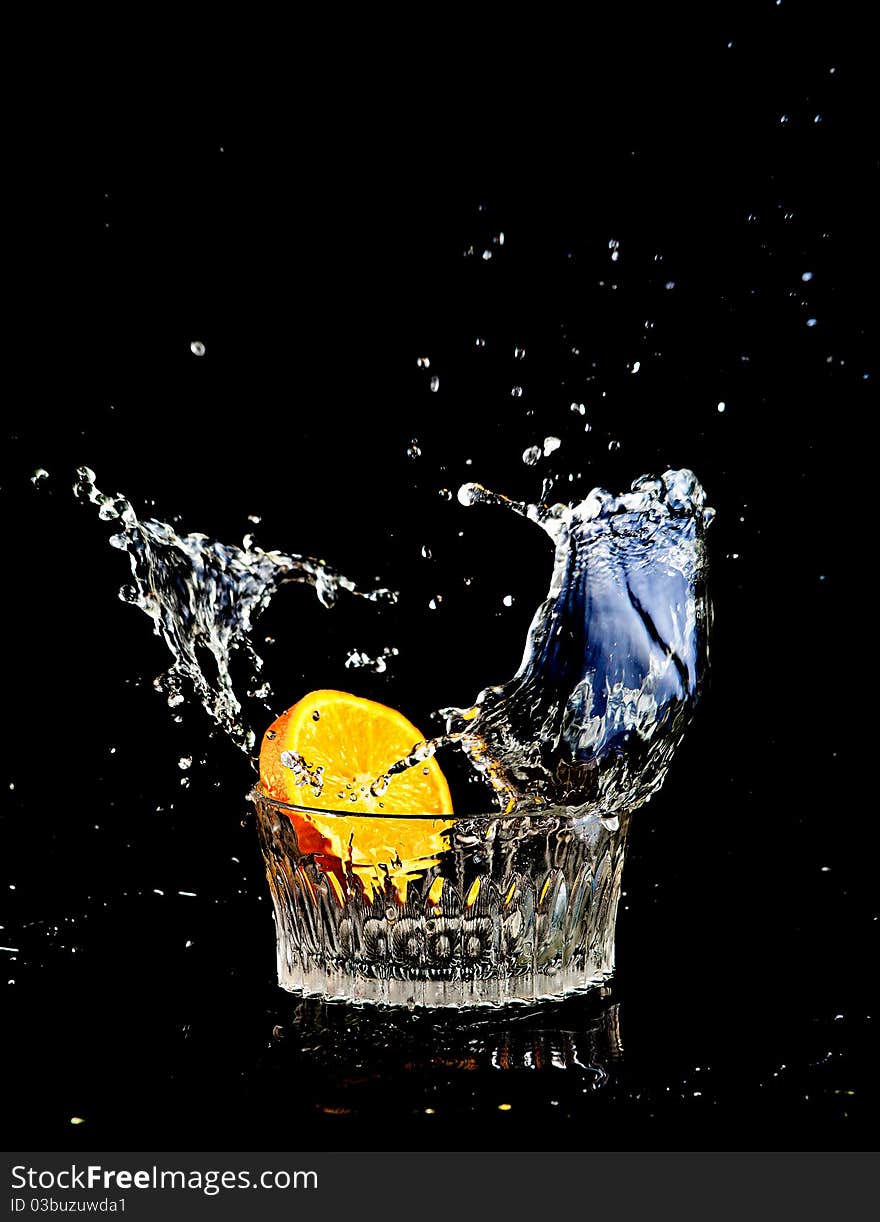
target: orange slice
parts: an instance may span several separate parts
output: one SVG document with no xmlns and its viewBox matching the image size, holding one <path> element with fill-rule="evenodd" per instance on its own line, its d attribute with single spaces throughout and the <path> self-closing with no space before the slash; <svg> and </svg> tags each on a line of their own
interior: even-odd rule
<svg viewBox="0 0 880 1222">
<path fill-rule="evenodd" d="M 369 900 L 390 878 L 400 899 L 405 903 L 407 883 L 422 875 L 448 846 L 441 833 L 452 825 L 450 819 L 398 818 L 394 815 L 452 815 L 453 809 L 449 787 L 436 759 L 427 759 L 391 777 L 384 792 L 374 784 L 396 762 L 407 757 L 424 736 L 402 714 L 382 704 L 339 691 L 324 689 L 308 694 L 273 723 L 264 736 L 260 753 L 260 778 L 263 789 L 270 797 L 311 810 L 291 813 L 302 852 L 314 854 L 319 865 L 339 883 L 349 871 L 359 879 Z M 290 752 L 304 763 L 300 773 L 282 763 L 282 753 Z M 339 810 L 339 815 L 321 813 L 329 809 Z"/>
</svg>

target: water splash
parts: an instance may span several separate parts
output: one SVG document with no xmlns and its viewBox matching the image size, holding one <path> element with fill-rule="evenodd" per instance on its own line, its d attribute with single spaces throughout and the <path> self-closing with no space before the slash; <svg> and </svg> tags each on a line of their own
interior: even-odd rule
<svg viewBox="0 0 880 1222">
<path fill-rule="evenodd" d="M 693 472 L 669 470 L 659 477 L 643 476 L 619 497 L 598 488 L 576 505 L 517 502 L 474 483 L 458 490 L 460 504 L 501 506 L 539 525 L 556 547 L 550 590 L 533 618 L 519 670 L 507 683 L 483 689 L 470 707 L 443 709 L 448 733 L 415 745 L 406 758 L 390 762 L 372 784 L 374 797 L 384 795 L 394 775 L 425 763 L 438 749 L 457 747 L 491 787 L 500 808 L 525 812 L 562 806 L 611 820 L 645 802 L 662 783 L 697 701 L 706 666 L 710 609 L 705 588 L 704 530 L 714 515 Z M 149 615 L 172 656 L 172 667 L 156 681 L 172 706 L 182 703 L 188 682 L 211 717 L 237 745 L 249 753 L 255 744 L 229 669 L 234 653 L 242 654 L 250 671 L 248 690 L 266 698 L 272 692 L 267 682 L 257 684 L 263 664 L 251 641 L 253 625 L 282 583 L 309 583 L 328 608 L 343 590 L 371 600 L 397 598 L 387 589 L 363 590 L 319 559 L 259 549 L 248 536 L 241 547 L 220 543 L 201 534 L 180 534 L 169 524 L 139 517 L 125 497 L 101 493 L 89 468 L 79 468 L 76 495 L 97 506 L 100 519 L 120 525 L 110 544 L 128 555 L 134 580 L 119 595 Z M 283 763 L 319 797 L 324 777 L 293 752 Z M 382 670 L 388 649 L 377 659 L 353 650 L 346 665 Z"/>
<path fill-rule="evenodd" d="M 520 668 L 508 683 L 483 690 L 469 709 L 444 709 L 450 733 L 436 744 L 456 743 L 493 787 L 500 805 L 508 810 L 563 805 L 610 819 L 643 803 L 661 786 L 697 700 L 708 659 L 707 639 L 710 610 L 705 588 L 704 530 L 714 515 L 694 474 L 685 469 L 637 478 L 628 493 L 617 496 L 597 487 L 578 505 L 518 503 L 476 484 L 465 484 L 459 491 L 460 503 L 500 505 L 538 524 L 555 544 L 555 562 L 548 595 L 533 618 Z"/>
<path fill-rule="evenodd" d="M 341 590 L 374 601 L 394 601 L 397 595 L 386 589 L 359 589 L 354 582 L 318 558 L 259 549 L 248 535 L 240 546 L 225 544 L 199 533 L 179 534 L 170 524 L 153 519 L 140 520 L 130 502 L 120 494 L 107 495 L 96 486 L 94 470 L 81 466 L 73 492 L 98 508 L 98 517 L 121 527 L 109 543 L 128 555 L 133 581 L 119 592 L 122 600 L 139 608 L 152 619 L 155 633 L 164 641 L 172 657 L 172 666 L 154 682 L 172 707 L 182 704 L 189 683 L 213 721 L 243 750 L 250 753 L 255 743 L 254 731 L 247 726 L 230 670 L 233 654 L 242 654 L 249 672 L 249 686 L 255 686 L 264 663 L 251 642 L 252 626 L 282 584 L 295 583 L 311 584 L 324 607 L 332 607 Z M 271 693 L 265 682 L 258 689 L 264 697 Z"/>
</svg>

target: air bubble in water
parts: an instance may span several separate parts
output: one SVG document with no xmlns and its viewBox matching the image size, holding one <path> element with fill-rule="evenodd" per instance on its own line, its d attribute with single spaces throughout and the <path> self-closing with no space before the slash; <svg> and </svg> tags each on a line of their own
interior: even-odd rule
<svg viewBox="0 0 880 1222">
<path fill-rule="evenodd" d="M 522 455 L 522 460 L 525 465 L 529 466 L 533 466 L 537 464 L 541 457 L 541 449 L 537 446 L 531 446 L 524 451 Z M 461 501 L 461 490 L 458 497 Z M 469 501 L 468 504 L 473 503 Z"/>
<path fill-rule="evenodd" d="M 502 602 L 505 607 L 512 607 L 514 601 L 514 597 L 509 594 L 503 597 Z"/>
<path fill-rule="evenodd" d="M 514 351 L 514 359 L 524 359 L 526 354 L 525 347 L 515 346 Z"/>
<path fill-rule="evenodd" d="M 543 449 L 543 453 L 546 458 L 561 447 L 562 443 L 561 439 L 555 436 L 548 436 L 544 438 Z"/>
<path fill-rule="evenodd" d="M 206 351 L 205 343 L 195 340 L 190 343 L 190 350 L 193 355 L 200 357 L 204 355 Z"/>
<path fill-rule="evenodd" d="M 412 438 L 406 451 L 409 458 L 414 459 L 421 457 L 422 451 L 417 439 Z"/>
<path fill-rule="evenodd" d="M 417 359 L 417 366 L 420 368 L 426 369 L 430 367 L 430 359 L 426 356 Z"/>
<path fill-rule="evenodd" d="M 438 375 L 433 375 L 430 380 L 430 388 L 431 392 L 436 393 L 439 389 L 440 384 L 440 380 Z"/>
<path fill-rule="evenodd" d="M 182 771 L 186 771 L 192 766 L 193 760 L 193 756 L 181 756 L 178 761 L 178 766 Z"/>
<path fill-rule="evenodd" d="M 49 477 L 49 472 L 42 467 L 35 469 L 35 470 L 30 478 L 30 482 L 35 486 L 39 486 L 41 482 Z"/>
<path fill-rule="evenodd" d="M 520 385 L 514 385 L 511 389 L 510 393 L 511 397 L 518 398 L 522 397 L 523 393 L 523 387 Z"/>
</svg>

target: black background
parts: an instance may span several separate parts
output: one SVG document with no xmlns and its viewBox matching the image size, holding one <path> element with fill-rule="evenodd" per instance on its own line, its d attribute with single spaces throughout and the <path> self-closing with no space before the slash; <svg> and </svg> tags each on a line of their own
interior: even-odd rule
<svg viewBox="0 0 880 1222">
<path fill-rule="evenodd" d="M 51 125 L 35 125 L 14 193 L 27 272 L 17 302 L 16 350 L 25 375 L 7 401 L 2 480 L 8 716 L 0 839 L 2 977 L 7 1141 L 20 1147 L 197 1148 L 865 1148 L 877 1093 L 873 1065 L 877 916 L 875 838 L 853 733 L 872 702 L 845 543 L 855 528 L 855 471 L 877 395 L 869 312 L 875 277 L 876 149 L 866 115 L 859 31 L 790 4 L 759 3 L 648 29 L 628 10 L 602 30 L 520 28 L 509 47 L 491 29 L 462 25 L 447 44 L 421 31 L 398 60 L 375 31 L 348 30 L 345 45 L 302 32 L 292 52 L 289 90 L 242 115 L 235 88 L 166 114 L 159 84 L 139 112 L 121 113 L 114 90 L 80 123 L 59 100 Z M 230 542 L 252 529 L 261 545 L 323 556 L 362 582 L 375 577 L 403 593 L 393 612 L 348 599 L 327 613 L 306 589 L 283 590 L 259 626 L 276 698 L 253 716 L 258 729 L 310 687 L 341 686 L 398 706 L 427 730 L 431 711 L 511 675 L 549 576 L 550 548 L 529 525 L 437 495 L 472 477 L 516 497 L 535 497 L 549 473 L 562 500 L 676 465 L 695 469 L 719 515 L 709 534 L 715 611 L 711 685 L 663 791 L 635 820 L 618 929 L 617 1005 L 623 1053 L 595 1030 L 595 1000 L 515 1019 L 396 1019 L 299 1004 L 276 988 L 271 912 L 246 799 L 252 769 L 193 706 L 177 725 L 150 683 L 168 662 L 147 621 L 115 598 L 127 569 L 95 514 L 70 491 L 80 462 L 146 512 Z M 349 649 L 400 649 L 384 677 L 343 667 Z M 564 444 L 533 470 L 520 455 L 550 434 Z M 195 757 L 184 789 L 178 758 Z"/>
</svg>

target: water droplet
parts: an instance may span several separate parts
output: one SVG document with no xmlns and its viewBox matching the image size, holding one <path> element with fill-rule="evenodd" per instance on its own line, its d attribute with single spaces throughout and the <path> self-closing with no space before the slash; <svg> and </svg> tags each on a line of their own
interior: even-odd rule
<svg viewBox="0 0 880 1222">
<path fill-rule="evenodd" d="M 586 407 L 584 403 L 572 402 L 570 405 L 570 411 L 578 414 L 582 416 L 586 415 Z"/>
<path fill-rule="evenodd" d="M 537 446 L 533 446 L 526 449 L 522 455 L 522 460 L 525 465 L 532 466 L 536 465 L 541 457 L 541 449 Z M 461 501 L 462 490 L 459 491 L 459 498 Z M 469 505 L 473 501 L 467 501 Z"/>
<path fill-rule="evenodd" d="M 608 444 L 608 448 L 609 452 L 618 451 L 621 449 L 621 444 L 620 440 L 611 439 Z"/>
<path fill-rule="evenodd" d="M 428 559 L 432 559 L 432 552 L 431 548 L 424 544 L 421 549 L 421 554 L 423 558 Z"/>
<path fill-rule="evenodd" d="M 514 601 L 514 597 L 509 594 L 503 597 L 502 602 L 505 607 L 512 607 Z"/>
<path fill-rule="evenodd" d="M 802 282 L 810 282 L 813 278 L 813 274 L 811 271 L 807 271 L 801 274 L 801 278 Z"/>
<path fill-rule="evenodd" d="M 492 256 L 492 251 L 488 249 L 484 249 L 482 253 L 482 258 L 485 262 L 491 260 Z"/>
<path fill-rule="evenodd" d="M 523 387 L 519 385 L 514 385 L 511 389 L 510 393 L 512 397 L 517 398 L 522 397 L 523 393 Z"/>
<path fill-rule="evenodd" d="M 514 359 L 524 359 L 526 355 L 526 350 L 524 347 L 516 346 L 514 348 Z"/>
<path fill-rule="evenodd" d="M 316 722 L 320 720 L 320 710 L 314 710 L 312 714 L 312 720 Z"/>
<path fill-rule="evenodd" d="M 412 459 L 416 459 L 421 457 L 422 451 L 417 439 L 411 439 L 411 440 L 407 449 L 407 456 Z"/>
<path fill-rule="evenodd" d="M 417 359 L 417 366 L 420 368 L 426 369 L 430 367 L 430 359 L 426 356 Z"/>
<path fill-rule="evenodd" d="M 717 411 L 720 413 L 724 413 L 726 409 L 726 401 L 719 401 L 717 404 Z"/>
<path fill-rule="evenodd" d="M 185 771 L 192 767 L 193 760 L 193 756 L 181 756 L 178 761 L 178 767 L 183 771 Z"/>
<path fill-rule="evenodd" d="M 806 325 L 808 328 L 812 328 L 816 326 L 818 321 L 815 317 L 806 319 Z"/>
<path fill-rule="evenodd" d="M 665 283 L 665 288 L 668 292 L 672 290 L 676 287 L 676 283 L 674 280 L 670 280 Z"/>
<path fill-rule="evenodd" d="M 433 375 L 430 380 L 430 392 L 436 393 L 439 389 L 440 384 L 440 380 L 438 375 Z"/>
<path fill-rule="evenodd" d="M 49 477 L 48 471 L 40 467 L 35 470 L 30 478 L 30 482 L 35 486 L 39 486 L 41 482 Z"/>
<path fill-rule="evenodd" d="M 190 343 L 190 350 L 194 356 L 200 357 L 204 355 L 206 351 L 205 344 L 199 340 L 195 340 Z"/>
<path fill-rule="evenodd" d="M 380 798 L 385 795 L 390 784 L 391 778 L 388 774 L 384 774 L 375 780 L 370 786 L 370 792 L 373 797 Z"/>
<path fill-rule="evenodd" d="M 608 243 L 608 247 L 611 253 L 610 257 L 612 261 L 617 262 L 619 259 L 619 250 L 620 244 L 617 239 L 610 239 Z"/>
<path fill-rule="evenodd" d="M 485 339 L 481 337 L 476 337 L 475 342 L 475 347 L 479 349 L 485 348 Z"/>
<path fill-rule="evenodd" d="M 635 374 L 639 372 L 641 366 L 641 362 L 637 359 L 633 364 L 631 372 Z"/>
</svg>

